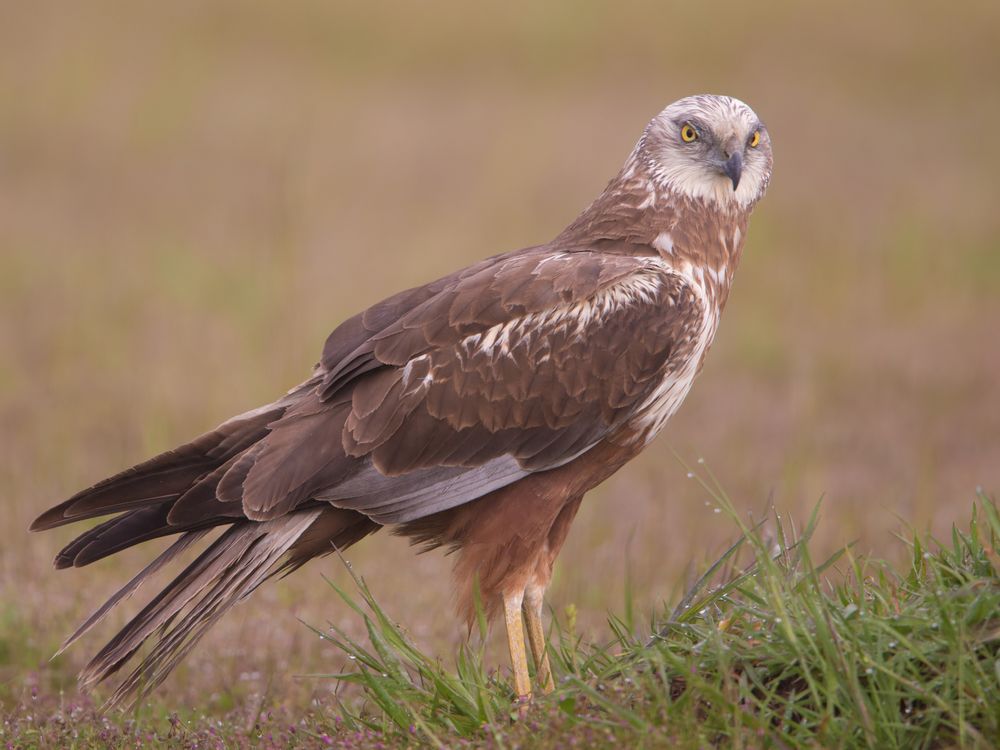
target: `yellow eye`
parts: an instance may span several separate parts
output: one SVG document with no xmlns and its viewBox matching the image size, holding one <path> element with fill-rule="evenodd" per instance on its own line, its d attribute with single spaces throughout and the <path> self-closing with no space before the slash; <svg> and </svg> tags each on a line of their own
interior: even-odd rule
<svg viewBox="0 0 1000 750">
<path fill-rule="evenodd" d="M 749 146 L 752 148 L 756 148 L 759 144 L 761 139 L 761 135 L 759 129 L 753 133 L 749 142 Z"/>
<path fill-rule="evenodd" d="M 685 123 L 682 127 L 680 133 L 682 140 L 687 143 L 693 142 L 698 139 L 698 134 L 694 127 L 690 123 Z"/>
</svg>

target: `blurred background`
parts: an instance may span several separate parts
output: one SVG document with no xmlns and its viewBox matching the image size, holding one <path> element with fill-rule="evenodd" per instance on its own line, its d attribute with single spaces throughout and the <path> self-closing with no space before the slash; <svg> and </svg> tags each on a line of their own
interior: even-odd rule
<svg viewBox="0 0 1000 750">
<path fill-rule="evenodd" d="M 74 530 L 28 536 L 24 529 L 38 512 L 85 486 L 259 404 L 305 379 L 332 327 L 367 304 L 491 254 L 548 240 L 596 196 L 624 160 L 648 119 L 669 102 L 693 92 L 727 93 L 747 101 L 770 127 L 776 158 L 770 191 L 753 218 L 744 260 L 714 348 L 688 401 L 647 453 L 588 497 L 560 560 L 549 601 L 557 613 L 575 605 L 582 633 L 600 640 L 607 610 L 622 610 L 626 579 L 640 613 L 653 613 L 736 534 L 681 463 L 703 459 L 742 511 L 760 513 L 770 503 L 800 525 L 823 497 L 820 552 L 857 540 L 857 551 L 899 561 L 907 550 L 893 535 L 907 524 L 943 535 L 966 518 L 978 485 L 993 495 L 1000 484 L 1000 136 L 1000 3 L 839 3 L 827 8 L 790 2 L 672 3 L 244 2 L 182 0 L 168 3 L 9 3 L 0 12 L 0 484 L 5 529 L 0 558 L 0 700 L 17 702 L 30 690 L 73 693 L 73 674 L 123 619 L 120 614 L 51 665 L 45 660 L 72 626 L 154 554 L 153 544 L 82 570 L 53 572 L 50 559 Z M 320 577 L 347 580 L 339 562 L 330 558 L 266 588 L 216 627 L 156 700 L 222 711 L 257 694 L 301 706 L 333 686 L 293 675 L 338 669 L 342 658 L 298 623 L 355 625 Z M 349 554 L 355 568 L 421 645 L 448 659 L 465 634 L 449 612 L 448 560 L 435 553 L 414 559 L 404 541 L 381 533 Z"/>
</svg>

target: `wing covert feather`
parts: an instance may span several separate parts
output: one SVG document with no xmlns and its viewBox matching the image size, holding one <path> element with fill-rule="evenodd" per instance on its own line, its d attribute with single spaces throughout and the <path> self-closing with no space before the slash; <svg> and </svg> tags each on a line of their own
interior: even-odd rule
<svg viewBox="0 0 1000 750">
<path fill-rule="evenodd" d="M 684 279 L 648 256 L 535 248 L 488 260 L 421 288 L 401 293 L 345 322 L 327 340 L 310 406 L 292 409 L 274 425 L 241 481 L 224 482 L 224 487 L 242 486 L 244 511 L 257 520 L 281 515 L 311 496 L 364 513 L 382 524 L 410 520 L 470 501 L 532 472 L 558 467 L 587 451 L 630 419 L 670 369 L 686 355 L 704 316 L 698 297 Z"/>
<path fill-rule="evenodd" d="M 527 473 L 557 467 L 587 450 L 623 424 L 666 374 L 672 357 L 691 343 L 703 317 L 698 298 L 683 279 L 649 259 L 581 252 L 544 256 L 518 256 L 455 281 L 375 335 L 372 356 L 385 367 L 353 390 L 352 409 L 343 430 L 344 450 L 350 457 L 369 457 L 379 474 L 400 478 L 401 490 L 408 474 L 435 467 L 464 467 L 474 474 L 488 462 L 510 455 Z M 376 508 L 362 496 L 346 499 L 344 506 L 370 513 Z M 419 508 L 406 507 L 406 515 L 419 514 Z M 455 505 L 475 498 L 455 497 Z M 326 490 L 334 498 L 337 487 Z"/>
</svg>

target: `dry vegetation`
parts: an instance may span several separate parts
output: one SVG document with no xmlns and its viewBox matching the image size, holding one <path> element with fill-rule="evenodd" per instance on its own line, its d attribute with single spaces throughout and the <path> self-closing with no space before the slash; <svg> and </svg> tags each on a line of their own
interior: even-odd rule
<svg viewBox="0 0 1000 750">
<path fill-rule="evenodd" d="M 998 211 L 1000 11 L 994 2 L 841 5 L 821 13 L 792 3 L 742 3 L 714 11 L 649 4 L 547 3 L 483 7 L 457 3 L 273 4 L 175 3 L 21 4 L 0 10 L 0 481 L 6 523 L 0 557 L 0 706 L 5 716 L 79 703 L 72 677 L 98 643 L 93 637 L 49 665 L 46 660 L 65 632 L 152 552 L 144 548 L 80 571 L 52 572 L 49 560 L 71 531 L 29 537 L 23 530 L 37 512 L 81 487 L 268 399 L 305 377 L 331 327 L 365 304 L 483 256 L 547 239 L 561 229 L 618 168 L 648 117 L 670 100 L 697 91 L 731 93 L 748 101 L 769 122 L 777 164 L 771 190 L 754 219 L 744 261 L 715 348 L 690 399 L 655 445 L 586 501 L 558 567 L 550 601 L 557 612 L 575 604 L 582 633 L 604 638 L 606 610 L 621 607 L 627 578 L 639 612 L 658 610 L 732 534 L 672 455 L 705 458 L 746 511 L 773 502 L 782 513 L 800 519 L 825 495 L 824 521 L 813 540 L 819 557 L 850 541 L 898 562 L 908 553 L 891 536 L 899 521 L 940 534 L 966 515 L 978 484 L 992 494 L 1000 484 L 1000 346 L 1000 215 Z M 343 658 L 295 620 L 359 627 L 319 579 L 322 571 L 343 583 L 347 576 L 332 559 L 263 590 L 218 627 L 158 694 L 151 709 L 253 718 L 269 709 L 297 720 L 328 705 L 334 682 L 296 679 L 298 673 L 338 671 Z M 414 559 L 404 543 L 383 533 L 352 552 L 352 562 L 425 650 L 451 654 L 464 635 L 448 612 L 447 560 L 433 554 Z"/>
</svg>

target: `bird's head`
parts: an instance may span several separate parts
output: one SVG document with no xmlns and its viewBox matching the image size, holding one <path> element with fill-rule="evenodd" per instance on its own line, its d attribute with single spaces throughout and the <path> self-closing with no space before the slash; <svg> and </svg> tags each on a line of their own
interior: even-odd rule
<svg viewBox="0 0 1000 750">
<path fill-rule="evenodd" d="M 681 99 L 670 105 L 650 121 L 640 142 L 639 151 L 652 178 L 662 187 L 693 199 L 711 202 L 723 208 L 747 209 L 764 195 L 772 170 L 772 151 L 768 131 L 751 108 L 741 101 L 728 96 L 698 95 Z"/>
</svg>

